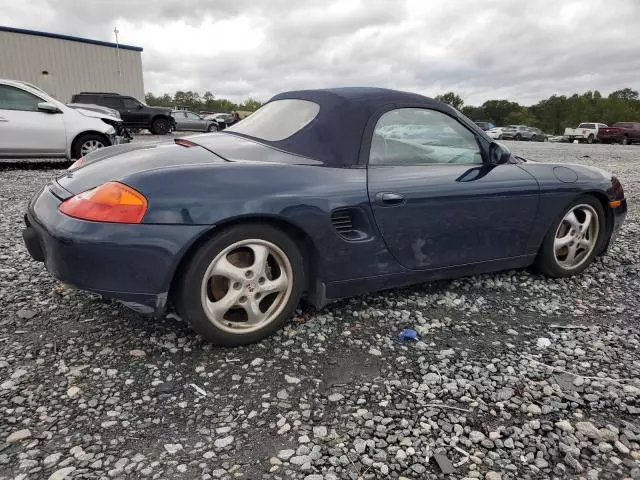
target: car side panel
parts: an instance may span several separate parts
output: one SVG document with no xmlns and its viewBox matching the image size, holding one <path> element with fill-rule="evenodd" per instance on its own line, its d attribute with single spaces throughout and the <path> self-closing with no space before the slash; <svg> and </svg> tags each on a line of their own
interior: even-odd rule
<svg viewBox="0 0 640 480">
<path fill-rule="evenodd" d="M 606 196 L 606 192 L 611 186 L 610 178 L 593 170 L 587 169 L 579 165 L 534 163 L 527 162 L 519 165 L 526 171 L 530 173 L 537 179 L 540 186 L 540 199 L 537 220 L 532 231 L 528 244 L 528 253 L 535 253 L 539 248 L 545 235 L 563 211 L 567 208 L 569 204 L 582 194 L 589 193 L 599 193 Z M 567 169 L 575 173 L 574 182 L 569 182 L 572 178 Z M 557 177 L 563 178 L 563 182 Z"/>
<path fill-rule="evenodd" d="M 366 170 L 361 168 L 345 169 L 298 165 L 290 165 L 261 162 L 232 162 L 224 164 L 183 166 L 179 168 L 166 168 L 132 175 L 122 180 L 144 194 L 150 206 L 144 219 L 144 224 L 170 224 L 207 225 L 214 228 L 217 224 L 240 219 L 270 218 L 283 220 L 304 231 L 310 238 L 318 252 L 321 279 L 326 282 L 360 278 L 390 273 L 398 273 L 404 270 L 388 251 L 374 223 L 366 188 Z M 349 241 L 340 236 L 333 227 L 330 219 L 331 213 L 335 208 L 351 208 L 363 222 L 359 226 L 366 234 L 361 241 Z"/>
</svg>

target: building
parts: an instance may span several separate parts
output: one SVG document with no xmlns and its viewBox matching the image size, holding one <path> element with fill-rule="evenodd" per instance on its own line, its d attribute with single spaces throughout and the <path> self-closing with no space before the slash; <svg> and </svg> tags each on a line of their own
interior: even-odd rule
<svg viewBox="0 0 640 480">
<path fill-rule="evenodd" d="M 60 101 L 67 103 L 73 94 L 83 91 L 115 92 L 133 96 L 144 101 L 144 88 L 141 56 L 142 48 L 138 47 L 75 37 L 71 36 L 0 26 L 0 78 L 25 81 L 36 85 Z"/>
</svg>

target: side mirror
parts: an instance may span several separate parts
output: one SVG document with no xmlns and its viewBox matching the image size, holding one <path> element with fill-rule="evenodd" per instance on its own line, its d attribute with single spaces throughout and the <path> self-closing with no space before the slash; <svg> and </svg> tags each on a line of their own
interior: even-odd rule
<svg viewBox="0 0 640 480">
<path fill-rule="evenodd" d="M 56 106 L 48 102 L 41 102 L 37 104 L 37 106 L 38 110 L 42 112 L 53 114 L 62 113 L 62 111 Z"/>
<path fill-rule="evenodd" d="M 143 105 L 139 104 L 138 103 L 137 108 L 139 110 L 143 108 Z"/>
<path fill-rule="evenodd" d="M 496 142 L 492 142 L 489 149 L 489 161 L 490 165 L 499 165 L 503 164 L 508 163 L 511 158 L 511 153 L 509 149 L 504 145 L 500 143 Z"/>
</svg>

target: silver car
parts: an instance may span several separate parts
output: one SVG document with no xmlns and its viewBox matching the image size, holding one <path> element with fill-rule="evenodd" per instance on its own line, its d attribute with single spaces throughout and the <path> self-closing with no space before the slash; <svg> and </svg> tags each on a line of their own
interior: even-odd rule
<svg viewBox="0 0 640 480">
<path fill-rule="evenodd" d="M 196 113 L 184 110 L 174 110 L 171 114 L 175 121 L 175 131 L 193 131 L 212 132 L 218 130 L 217 123 L 213 120 L 207 119 Z"/>
</svg>

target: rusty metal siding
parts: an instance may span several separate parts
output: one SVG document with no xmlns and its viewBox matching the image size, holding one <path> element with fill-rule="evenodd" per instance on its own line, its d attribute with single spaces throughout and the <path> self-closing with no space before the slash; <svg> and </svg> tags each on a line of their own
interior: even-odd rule
<svg viewBox="0 0 640 480">
<path fill-rule="evenodd" d="M 20 80 L 35 84 L 62 102 L 69 102 L 73 94 L 82 91 L 94 91 L 115 92 L 133 96 L 144 101 L 144 88 L 141 56 L 141 52 L 128 49 L 119 49 L 120 61 L 120 75 L 118 71 L 118 61 L 116 48 L 63 39 L 5 31 L 0 31 L 0 78 Z"/>
</svg>

